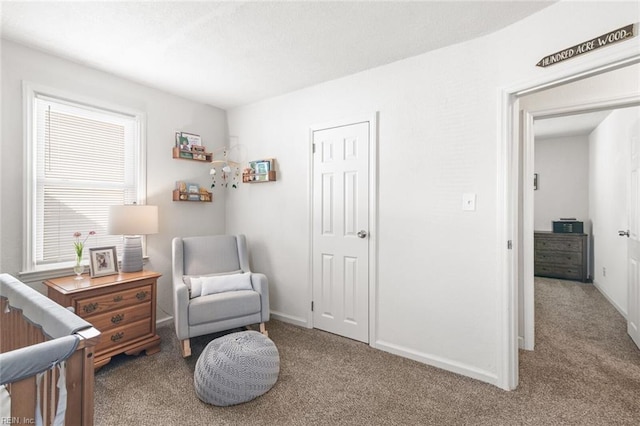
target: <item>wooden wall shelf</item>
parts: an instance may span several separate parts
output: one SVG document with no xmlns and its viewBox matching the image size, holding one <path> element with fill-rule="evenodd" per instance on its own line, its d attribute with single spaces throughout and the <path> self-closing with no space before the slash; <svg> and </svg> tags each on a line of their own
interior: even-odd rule
<svg viewBox="0 0 640 426">
<path fill-rule="evenodd" d="M 173 147 L 172 155 L 174 159 L 182 159 L 195 161 L 208 162 L 212 162 L 213 153 L 203 152 L 184 151 L 177 147 Z"/>
<path fill-rule="evenodd" d="M 213 196 L 211 192 L 206 191 L 202 191 L 198 193 L 181 192 L 177 189 L 173 190 L 173 201 L 198 202 L 212 202 Z"/>
<path fill-rule="evenodd" d="M 256 183 L 271 182 L 276 181 L 276 171 L 274 170 L 269 171 L 269 172 L 261 174 L 243 173 L 242 178 L 243 183 Z"/>
</svg>

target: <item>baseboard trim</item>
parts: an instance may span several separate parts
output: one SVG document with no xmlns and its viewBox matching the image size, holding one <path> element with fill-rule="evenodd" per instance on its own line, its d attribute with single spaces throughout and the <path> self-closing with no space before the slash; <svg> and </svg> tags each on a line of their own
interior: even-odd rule
<svg viewBox="0 0 640 426">
<path fill-rule="evenodd" d="M 599 284 L 598 282 L 594 280 L 593 284 L 596 288 L 611 305 L 623 316 L 626 321 L 627 319 L 627 313 L 613 300 Z"/>
<path fill-rule="evenodd" d="M 375 348 L 425 364 L 468 377 L 500 387 L 498 383 L 497 375 L 465 364 L 446 359 L 436 356 L 416 351 L 405 347 L 384 341 L 379 340 L 375 342 Z"/>
<path fill-rule="evenodd" d="M 270 313 L 271 318 L 284 322 L 288 323 L 302 327 L 309 328 L 308 323 L 306 319 L 286 314 L 272 310 Z"/>
<path fill-rule="evenodd" d="M 173 318 L 172 316 L 168 316 L 166 317 L 160 318 L 156 320 L 156 327 L 160 327 L 166 325 L 170 323 L 173 323 Z"/>
</svg>

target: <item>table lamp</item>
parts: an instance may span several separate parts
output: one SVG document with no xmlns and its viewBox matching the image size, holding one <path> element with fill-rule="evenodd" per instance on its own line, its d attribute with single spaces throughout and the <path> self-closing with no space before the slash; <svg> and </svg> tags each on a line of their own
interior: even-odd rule
<svg viewBox="0 0 640 426">
<path fill-rule="evenodd" d="M 119 205 L 111 206 L 109 212 L 108 233 L 111 235 L 124 235 L 124 240 L 120 271 L 124 272 L 134 272 L 143 270 L 142 235 L 154 234 L 158 232 L 158 206 L 142 205 L 135 204 L 130 205 Z"/>
</svg>

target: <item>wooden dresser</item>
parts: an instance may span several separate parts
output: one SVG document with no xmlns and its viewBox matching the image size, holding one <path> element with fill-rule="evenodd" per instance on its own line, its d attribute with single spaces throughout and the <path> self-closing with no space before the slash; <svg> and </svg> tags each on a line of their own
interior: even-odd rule
<svg viewBox="0 0 640 426">
<path fill-rule="evenodd" d="M 588 273 L 587 260 L 588 238 L 587 234 L 568 233 L 534 232 L 534 275 L 544 277 L 548 277 L 587 282 L 589 278 Z"/>
<path fill-rule="evenodd" d="M 156 298 L 157 280 L 161 275 L 155 272 L 142 270 L 138 272 L 122 273 L 114 275 L 92 278 L 84 274 L 81 279 L 77 281 L 75 275 L 48 280 L 43 283 L 47 286 L 48 297 L 64 307 L 72 307 L 77 315 L 89 322 L 102 333 L 95 351 L 94 364 L 96 369 L 108 363 L 114 355 L 122 353 L 130 355 L 137 355 L 144 350 L 148 356 L 160 351 L 160 339 L 156 332 Z"/>
</svg>

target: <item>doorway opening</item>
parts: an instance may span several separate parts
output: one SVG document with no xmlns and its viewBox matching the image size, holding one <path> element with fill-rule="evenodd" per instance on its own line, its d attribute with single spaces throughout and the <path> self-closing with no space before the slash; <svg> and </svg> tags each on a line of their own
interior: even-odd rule
<svg viewBox="0 0 640 426">
<path fill-rule="evenodd" d="M 525 176 L 534 176 L 536 169 L 534 164 L 535 150 L 535 137 L 534 122 L 561 117 L 574 116 L 578 114 L 592 114 L 604 111 L 619 110 L 640 105 L 640 97 L 637 90 L 635 95 L 606 99 L 606 82 L 600 86 L 604 89 L 596 90 L 585 96 L 605 99 L 596 103 L 580 100 L 578 96 L 569 101 L 567 106 L 545 109 L 534 110 L 537 105 L 549 106 L 556 102 L 553 90 L 537 94 L 537 100 L 521 98 L 521 106 L 523 121 L 523 135 L 521 144 L 523 156 L 520 188 L 522 195 L 521 213 L 519 217 L 521 236 L 521 247 L 519 263 L 523 266 L 519 275 L 520 304 L 523 308 L 519 320 L 519 327 L 520 347 L 529 350 L 533 350 L 535 345 L 534 286 L 534 264 L 535 252 L 534 233 L 541 229 L 536 229 L 535 216 L 534 188 L 526 183 Z M 585 93 L 582 88 L 587 85 L 594 86 L 594 80 L 583 80 L 572 85 L 576 93 Z M 596 78 L 601 82 L 611 79 L 615 79 L 619 77 L 613 73 L 600 75 Z M 543 177 L 538 176 L 539 184 L 541 189 Z M 565 86 L 563 89 L 566 93 L 569 88 Z M 620 143 L 628 143 L 628 140 Z M 571 213 L 567 216 L 575 216 Z M 589 241 L 593 247 L 593 241 Z"/>
<path fill-rule="evenodd" d="M 628 294 L 628 263 L 626 238 L 621 238 L 620 231 L 628 229 L 630 197 L 629 161 L 633 126 L 640 121 L 640 103 L 624 107 L 587 112 L 580 110 L 576 113 L 549 118 L 534 119 L 534 175 L 538 178 L 534 190 L 533 216 L 534 226 L 534 275 L 555 279 L 579 281 L 595 288 L 623 317 L 627 318 Z M 571 233 L 563 233 L 554 224 L 575 226 Z M 524 317 L 530 324 L 535 329 L 535 317 Z M 531 350 L 535 345 L 535 340 L 521 347 Z M 527 306 L 533 305 L 534 301 L 522 301 Z M 539 300 L 532 289 L 535 301 Z"/>
<path fill-rule="evenodd" d="M 584 83 L 587 79 L 602 76 L 618 70 L 629 69 L 640 62 L 640 55 L 634 52 L 628 57 L 602 64 L 575 74 L 530 86 L 503 92 L 503 115 L 505 122 L 503 127 L 504 177 L 504 237 L 508 242 L 504 257 L 504 270 L 505 289 L 503 296 L 505 319 L 502 337 L 505 357 L 500 364 L 503 379 L 500 385 L 506 389 L 515 389 L 518 384 L 518 348 L 533 349 L 534 336 L 533 309 L 533 278 L 534 274 L 533 255 L 534 242 L 533 187 L 534 168 L 533 159 L 533 124 L 535 119 L 548 118 L 585 112 L 591 112 L 611 108 L 620 108 L 640 103 L 640 90 L 636 87 L 631 90 L 608 93 L 603 96 L 582 97 L 572 102 L 567 101 L 566 91 L 571 89 L 571 83 Z M 547 102 L 531 107 L 526 106 L 527 96 L 543 98 L 547 95 Z M 547 90 L 556 89 L 563 95 L 549 96 Z M 633 81 L 637 83 L 637 73 Z"/>
</svg>

